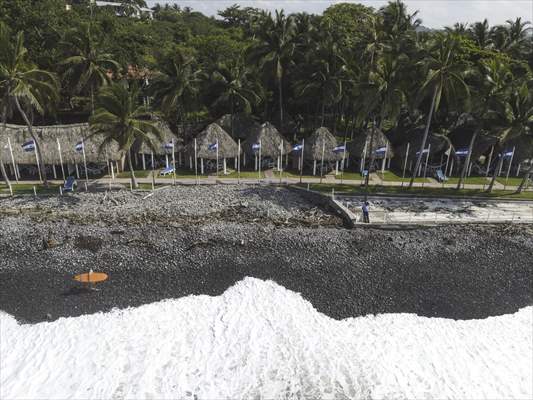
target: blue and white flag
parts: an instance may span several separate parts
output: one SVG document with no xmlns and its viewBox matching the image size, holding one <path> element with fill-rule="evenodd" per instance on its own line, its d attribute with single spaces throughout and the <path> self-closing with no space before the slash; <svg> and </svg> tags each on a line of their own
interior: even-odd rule
<svg viewBox="0 0 533 400">
<path fill-rule="evenodd" d="M 336 147 L 333 149 L 334 154 L 335 153 L 340 153 L 345 151 L 345 147 L 344 145 L 341 145 Z"/>
<path fill-rule="evenodd" d="M 299 144 L 295 145 L 292 149 L 292 151 L 301 151 L 303 147 L 303 145 L 302 144 Z"/>
<path fill-rule="evenodd" d="M 377 154 L 382 154 L 386 152 L 387 148 L 388 147 L 381 147 L 375 150 L 376 155 Z"/>
<path fill-rule="evenodd" d="M 505 158 L 509 158 L 513 156 L 513 151 L 506 151 L 503 153 L 503 157 Z"/>
<path fill-rule="evenodd" d="M 75 150 L 80 153 L 84 150 L 84 143 L 80 141 L 81 142 L 78 142 L 75 146 Z"/>
<path fill-rule="evenodd" d="M 259 150 L 261 146 L 259 143 L 256 143 L 252 144 L 252 150 Z"/>
<path fill-rule="evenodd" d="M 25 152 L 31 152 L 35 150 L 35 144 L 34 140 L 30 140 L 22 144 L 22 147 Z"/>
<path fill-rule="evenodd" d="M 218 146 L 218 142 L 214 143 L 208 145 L 208 150 L 212 151 L 217 150 Z"/>
<path fill-rule="evenodd" d="M 464 156 L 468 155 L 468 148 L 464 148 L 456 150 L 455 154 L 458 156 Z"/>
<path fill-rule="evenodd" d="M 170 150 L 174 149 L 174 143 L 172 142 L 167 142 L 169 143 L 165 143 L 163 147 L 164 147 L 165 150 Z"/>
</svg>

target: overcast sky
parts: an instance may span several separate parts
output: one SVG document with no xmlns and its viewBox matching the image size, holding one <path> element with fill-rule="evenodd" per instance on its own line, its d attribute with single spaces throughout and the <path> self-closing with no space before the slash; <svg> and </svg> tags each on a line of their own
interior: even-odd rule
<svg viewBox="0 0 533 400">
<path fill-rule="evenodd" d="M 521 17 L 528 21 L 533 21 L 533 0 L 404 0 L 411 12 L 418 10 L 424 25 L 431 28 L 439 28 L 452 25 L 456 22 L 475 22 L 488 18 L 490 25 L 503 24 L 506 20 Z M 249 0 L 229 0 L 148 0 L 149 7 L 157 3 L 163 4 L 167 3 L 171 4 L 175 3 L 183 7 L 188 6 L 207 15 L 216 15 L 218 10 L 222 10 L 233 4 L 237 4 L 271 10 L 283 8 L 287 13 L 304 11 L 310 13 L 320 13 L 332 4 L 344 1 L 330 0 L 287 0 L 283 1 Z M 362 0 L 354 2 L 378 8 L 388 2 L 383 0 Z"/>
</svg>

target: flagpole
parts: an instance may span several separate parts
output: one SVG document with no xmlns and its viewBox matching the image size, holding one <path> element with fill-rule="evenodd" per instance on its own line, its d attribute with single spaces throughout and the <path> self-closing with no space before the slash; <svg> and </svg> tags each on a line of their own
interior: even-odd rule
<svg viewBox="0 0 533 400">
<path fill-rule="evenodd" d="M 42 176 L 39 159 L 37 148 L 35 141 L 33 141 L 34 145 L 35 158 L 36 158 L 37 165 L 39 176 L 39 178 L 42 184 Z"/>
<path fill-rule="evenodd" d="M 261 140 L 259 140 L 259 167 L 258 165 L 259 182 L 261 179 L 261 155 L 262 151 Z"/>
<path fill-rule="evenodd" d="M 323 165 L 324 161 L 325 145 L 325 141 L 323 138 L 323 142 L 321 158 L 321 168 L 320 175 L 321 173 L 320 179 L 320 183 L 322 183 L 323 175 Z"/>
<path fill-rule="evenodd" d="M 60 162 L 61 167 L 62 175 L 64 182 L 66 181 L 65 173 L 64 169 L 62 156 L 61 147 L 59 140 L 59 138 L 56 138 L 58 150 Z"/>
<path fill-rule="evenodd" d="M 424 180 L 422 182 L 422 188 L 424 185 L 427 172 L 428 163 L 430 154 L 431 144 L 429 144 L 427 153 L 425 166 L 424 170 L 424 174 L 423 176 Z"/>
<path fill-rule="evenodd" d="M 154 157 L 154 153 L 152 149 L 151 151 L 151 157 L 152 175 L 152 185 L 155 190 L 155 170 Z"/>
<path fill-rule="evenodd" d="M 283 139 L 281 140 L 280 149 L 280 185 L 282 182 L 283 164 Z"/>
<path fill-rule="evenodd" d="M 304 163 L 304 152 L 305 140 L 303 137 L 302 141 L 301 156 L 300 179 L 300 184 L 302 183 L 302 179 Z"/>
<path fill-rule="evenodd" d="M 86 156 L 84 144 L 84 140 L 83 139 L 81 140 L 82 146 L 82 152 L 84 164 L 85 172 L 86 183 L 88 183 L 88 174 L 87 167 Z"/>
<path fill-rule="evenodd" d="M 505 186 L 507 186 L 508 181 L 510 173 L 511 168 L 512 166 L 512 162 L 514 158 L 515 150 L 516 147 L 513 147 L 513 150 L 511 156 L 511 160 L 510 158 L 508 169 L 507 168 L 506 181 Z"/>
<path fill-rule="evenodd" d="M 219 146 L 218 137 L 216 140 L 216 175 L 218 179 L 219 173 Z"/>
<path fill-rule="evenodd" d="M 241 146 L 241 141 L 239 137 L 238 142 L 238 161 L 237 165 L 238 171 L 238 184 L 240 184 L 240 164 Z"/>
<path fill-rule="evenodd" d="M 342 172 L 341 173 L 341 186 L 343 183 L 343 177 L 345 168 L 344 163 L 345 165 L 346 153 L 346 141 L 345 139 L 344 144 L 343 155 L 341 163 L 341 168 Z"/>
<path fill-rule="evenodd" d="M 410 147 L 410 143 L 408 142 L 406 147 L 406 151 L 405 155 L 403 168 L 402 175 L 402 186 L 401 184 L 402 188 L 404 184 L 406 170 L 408 159 Z"/>
<path fill-rule="evenodd" d="M 195 174 L 196 184 L 198 184 L 199 183 L 198 178 L 198 173 L 197 156 L 197 138 L 195 138 L 194 141 L 194 150 L 195 164 L 194 162 L 195 168 Z"/>
<path fill-rule="evenodd" d="M 173 171 L 173 184 L 176 185 L 176 173 L 175 156 L 175 151 L 174 138 L 172 138 L 172 153 Z"/>
<path fill-rule="evenodd" d="M 13 151 L 11 143 L 9 136 L 8 137 L 8 142 L 11 158 L 12 161 L 15 178 L 18 184 L 19 180 L 18 171 L 17 172 L 16 163 L 14 157 Z"/>
<path fill-rule="evenodd" d="M 494 144 L 491 149 L 491 151 L 489 155 L 488 163 L 487 164 L 486 177 L 488 177 L 490 167 L 490 163 L 491 165 L 494 149 Z"/>
</svg>

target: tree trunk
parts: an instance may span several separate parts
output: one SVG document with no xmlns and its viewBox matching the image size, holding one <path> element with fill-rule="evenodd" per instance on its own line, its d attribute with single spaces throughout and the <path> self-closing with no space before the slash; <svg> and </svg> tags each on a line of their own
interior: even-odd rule
<svg viewBox="0 0 533 400">
<path fill-rule="evenodd" d="M 456 190 L 460 189 L 464 179 L 466 176 L 469 166 L 471 158 L 471 155 L 476 138 L 478 134 L 478 130 L 475 130 L 472 137 L 469 145 L 468 152 L 465 162 L 463 166 L 459 180 L 457 185 Z"/>
<path fill-rule="evenodd" d="M 325 101 L 322 102 L 321 115 L 321 127 L 325 126 L 324 125 L 325 117 Z"/>
<path fill-rule="evenodd" d="M 368 192 L 368 187 L 370 176 L 375 159 L 375 152 L 373 148 L 376 126 L 376 118 L 374 117 L 373 121 L 373 125 L 371 134 L 370 147 L 369 145 L 370 155 L 369 160 L 370 160 L 368 169 L 366 170 L 368 171 L 367 175 L 365 179 L 365 190 L 367 194 Z M 366 194 L 365 196 L 365 201 L 366 199 Z"/>
<path fill-rule="evenodd" d="M 423 155 L 429 131 L 433 113 L 434 111 L 437 93 L 437 86 L 435 88 L 432 99 L 430 110 L 428 116 L 426 125 L 422 142 L 418 157 L 416 162 L 414 171 L 409 184 L 408 189 L 412 188 L 416 175 L 416 173 L 420 167 L 422 161 Z"/>
<path fill-rule="evenodd" d="M 520 185 L 517 190 L 517 193 L 521 193 L 526 186 L 530 176 L 533 172 L 533 160 L 531 160 L 530 163 L 530 165 L 524 176 L 522 181 Z"/>
<path fill-rule="evenodd" d="M 234 103 L 233 95 L 230 96 L 231 108 L 230 124 L 231 126 L 231 136 L 234 140 Z"/>
<path fill-rule="evenodd" d="M 21 106 L 18 98 L 14 97 L 15 104 L 18 110 L 25 122 L 28 128 L 28 130 L 35 144 L 36 150 L 39 160 L 39 167 L 40 167 L 43 179 L 43 185 L 48 188 L 48 182 L 45 168 L 43 159 L 39 142 L 34 134 L 32 124 L 29 120 L 28 116 L 24 111 Z"/>
<path fill-rule="evenodd" d="M 138 189 L 139 185 L 138 184 L 135 176 L 131 158 L 131 150 L 128 150 L 126 157 L 127 157 L 129 169 L 130 169 L 130 173 L 132 186 L 133 189 Z"/>
<path fill-rule="evenodd" d="M 499 159 L 493 174 L 491 181 L 487 190 L 488 193 L 491 193 L 498 174 L 498 172 L 503 162 L 504 158 L 502 154 L 500 154 L 499 157 Z"/>
<path fill-rule="evenodd" d="M 283 113 L 283 103 L 282 82 L 282 78 L 283 74 L 281 68 L 282 67 L 278 65 L 278 85 L 279 91 L 280 121 L 280 132 L 284 133 L 283 132 L 283 122 L 284 118 Z"/>
</svg>

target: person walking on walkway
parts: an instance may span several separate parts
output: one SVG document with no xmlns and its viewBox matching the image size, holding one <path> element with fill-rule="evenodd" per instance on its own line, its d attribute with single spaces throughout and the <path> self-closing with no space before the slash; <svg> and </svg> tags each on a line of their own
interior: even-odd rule
<svg viewBox="0 0 533 400">
<path fill-rule="evenodd" d="M 369 202 L 367 201 L 365 201 L 362 206 L 363 218 L 363 222 L 366 223 L 370 223 L 369 216 Z"/>
</svg>

